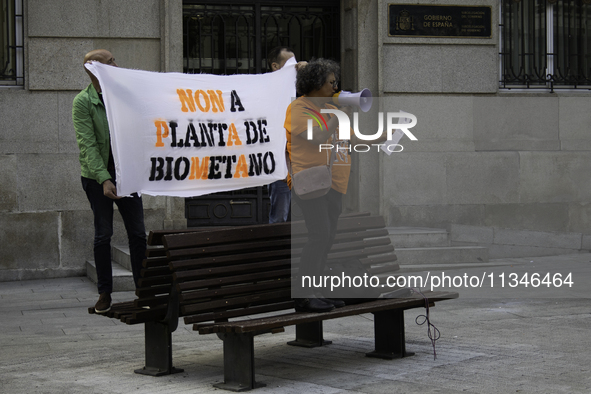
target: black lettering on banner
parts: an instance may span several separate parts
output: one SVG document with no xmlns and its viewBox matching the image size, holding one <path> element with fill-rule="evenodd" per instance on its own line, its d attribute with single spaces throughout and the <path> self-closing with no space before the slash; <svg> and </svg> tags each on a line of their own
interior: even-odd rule
<svg viewBox="0 0 591 394">
<path fill-rule="evenodd" d="M 227 124 L 223 123 L 219 123 L 217 128 L 218 130 L 219 135 L 219 139 L 218 146 L 225 146 L 224 133 L 228 128 Z"/>
<path fill-rule="evenodd" d="M 267 126 L 267 122 L 265 118 L 261 119 L 258 119 L 256 123 L 252 121 L 245 121 L 244 124 L 246 129 L 247 139 L 247 145 L 258 143 L 256 142 L 265 143 L 271 140 L 270 139 L 264 126 Z"/>
<path fill-rule="evenodd" d="M 166 175 L 164 178 L 165 181 L 169 181 L 173 179 L 172 176 L 172 163 L 174 159 L 173 157 L 167 157 L 165 158 L 167 167 L 166 170 Z"/>
<path fill-rule="evenodd" d="M 176 133 L 176 129 L 178 125 L 176 122 L 172 121 L 170 121 L 169 124 L 171 132 L 171 147 L 175 147 L 177 146 Z"/>
<path fill-rule="evenodd" d="M 258 142 L 258 133 L 256 129 L 256 125 L 254 122 L 250 121 L 245 121 L 244 124 L 246 128 L 247 140 L 247 144 L 253 144 L 257 142 Z M 251 134 L 251 126 L 252 128 L 252 137 Z"/>
<path fill-rule="evenodd" d="M 180 157 L 176 160 L 175 165 L 174 173 L 176 181 L 177 180 L 184 180 L 187 176 L 189 174 L 190 166 L 190 160 L 185 157 Z M 182 163 L 184 163 L 184 171 L 181 175 L 180 171 L 180 168 Z"/>
<path fill-rule="evenodd" d="M 239 112 L 245 111 L 245 110 L 241 103 L 240 99 L 235 90 L 231 90 L 231 112 L 236 112 L 236 106 L 238 106 L 238 111 L 241 111 Z"/>
<path fill-rule="evenodd" d="M 219 179 L 223 176 L 222 175 L 220 171 L 220 164 L 218 163 L 222 162 L 223 164 L 222 156 L 211 156 L 210 159 L 210 170 L 208 175 L 208 179 Z"/>
<path fill-rule="evenodd" d="M 268 174 L 274 173 L 275 169 L 275 162 L 273 152 L 269 151 L 265 153 L 263 160 L 265 173 Z"/>
<path fill-rule="evenodd" d="M 190 122 L 187 127 L 186 135 L 184 141 L 181 138 L 178 142 L 178 147 L 190 147 L 191 145 L 190 140 L 193 140 L 193 146 L 197 147 L 201 145 L 199 145 L 199 140 L 198 140 L 195 128 L 192 122 Z"/>
<path fill-rule="evenodd" d="M 266 119 L 262 118 L 264 119 L 260 119 L 257 121 L 260 134 L 260 141 L 261 143 L 270 141 L 269 136 L 267 135 L 266 128 L 262 125 L 267 126 L 267 122 Z"/>
<path fill-rule="evenodd" d="M 224 177 L 224 178 L 229 179 L 233 177 L 232 171 L 233 165 L 233 163 L 236 163 L 236 155 L 231 155 L 233 156 L 224 156 L 223 161 L 224 164 L 226 164 L 226 171 Z"/>
<path fill-rule="evenodd" d="M 207 133 L 208 133 L 207 126 L 203 123 L 199 123 L 200 132 L 201 138 L 201 146 L 203 147 L 207 146 L 207 143 L 205 142 Z"/>
<path fill-rule="evenodd" d="M 214 140 L 214 136 L 213 134 L 214 130 L 217 130 L 217 125 L 211 122 L 206 125 L 209 127 L 209 130 L 205 129 L 205 134 L 207 141 L 207 145 L 211 147 L 213 147 L 215 145 Z"/>
<path fill-rule="evenodd" d="M 150 181 L 159 181 L 163 179 L 164 175 L 163 169 L 164 163 L 164 159 L 160 157 L 152 157 L 151 160 L 152 165 L 151 170 L 151 174 L 149 180 Z"/>
<path fill-rule="evenodd" d="M 262 153 L 257 153 L 259 154 L 249 154 L 249 159 L 250 163 L 249 170 L 249 176 L 253 176 L 256 174 L 257 176 L 261 175 L 261 173 L 263 169 L 262 160 Z"/>
</svg>

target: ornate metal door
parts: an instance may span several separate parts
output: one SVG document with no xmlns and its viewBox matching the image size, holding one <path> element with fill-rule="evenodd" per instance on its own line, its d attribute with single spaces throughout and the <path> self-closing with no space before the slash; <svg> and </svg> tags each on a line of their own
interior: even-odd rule
<svg viewBox="0 0 591 394">
<path fill-rule="evenodd" d="M 292 47 L 298 61 L 321 57 L 340 60 L 340 0 L 322 1 L 223 1 L 210 2 L 185 0 L 183 4 L 183 17 L 184 73 L 203 73 L 223 75 L 260 73 L 269 71 L 266 62 L 267 52 L 278 45 Z M 189 226 L 258 224 L 268 222 L 269 201 L 266 186 L 229 192 L 218 193 L 186 199 L 186 214 Z"/>
</svg>

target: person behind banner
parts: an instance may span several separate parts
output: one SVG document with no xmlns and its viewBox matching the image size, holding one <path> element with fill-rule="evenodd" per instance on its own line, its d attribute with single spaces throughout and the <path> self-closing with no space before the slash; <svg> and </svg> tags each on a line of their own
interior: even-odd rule
<svg viewBox="0 0 591 394">
<path fill-rule="evenodd" d="M 79 93 L 73 101 L 72 115 L 77 141 L 80 151 L 79 159 L 81 166 L 81 182 L 90 204 L 94 217 L 94 256 L 96 268 L 99 299 L 95 306 L 96 313 L 104 313 L 110 310 L 113 285 L 110 242 L 113 232 L 113 202 L 117 205 L 127 232 L 134 281 L 137 287 L 143 260 L 146 250 L 146 238 L 142 198 L 135 193 L 130 196 L 124 197 L 117 195 L 115 167 L 111 148 L 109 127 L 100 84 L 97 78 L 85 68 L 91 80 L 91 84 Z M 84 58 L 84 63 L 95 61 L 117 67 L 113 55 L 107 50 L 99 49 L 88 52 Z"/>
<path fill-rule="evenodd" d="M 342 210 L 342 199 L 347 190 L 351 164 L 351 158 L 348 151 L 349 141 L 336 141 L 338 130 L 338 117 L 320 113 L 322 108 L 336 109 L 330 103 L 333 95 L 337 89 L 340 68 L 337 62 L 320 58 L 308 63 L 306 67 L 299 70 L 297 75 L 296 86 L 298 93 L 304 95 L 290 104 L 286 114 L 285 127 L 287 135 L 287 147 L 291 163 L 291 175 L 311 167 L 329 164 L 332 156 L 331 150 L 319 150 L 319 144 L 328 144 L 339 147 L 332 168 L 332 186 L 329 192 L 321 197 L 305 200 L 298 197 L 293 191 L 290 177 L 287 182 L 292 190 L 292 198 L 301 209 L 308 232 L 308 241 L 304 246 L 301 255 L 298 280 L 303 276 L 318 276 L 323 275 L 328 253 L 332 246 L 336 233 L 338 219 Z M 345 305 L 343 301 L 326 299 L 320 294 L 304 290 L 305 297 L 295 299 L 296 311 L 323 312 Z M 308 119 L 312 119 L 311 115 L 323 117 L 312 129 L 312 139 L 308 140 Z M 352 108 L 342 107 L 338 109 L 350 115 Z"/>
<path fill-rule="evenodd" d="M 287 183 L 287 179 L 274 182 L 268 185 L 268 189 L 270 201 L 269 223 L 278 223 L 285 222 L 290 220 L 291 193 Z M 279 46 L 274 48 L 268 53 L 267 60 L 269 68 L 273 71 L 280 70 L 290 58 L 294 57 L 295 55 L 292 49 L 286 46 Z M 295 66 L 296 70 L 306 66 L 308 62 L 300 61 Z"/>
</svg>

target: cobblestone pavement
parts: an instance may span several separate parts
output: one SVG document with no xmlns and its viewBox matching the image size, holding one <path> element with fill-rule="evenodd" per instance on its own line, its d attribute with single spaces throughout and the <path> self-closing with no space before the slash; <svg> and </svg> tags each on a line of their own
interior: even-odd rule
<svg viewBox="0 0 591 394">
<path fill-rule="evenodd" d="M 495 277 L 504 273 L 572 271 L 575 286 L 560 293 L 537 292 L 524 286 L 469 289 L 458 289 L 461 298 L 438 303 L 431 311 L 431 320 L 442 333 L 436 344 L 436 361 L 425 327 L 415 324 L 415 317 L 425 312 L 421 308 L 405 312 L 408 349 L 417 353 L 412 357 L 389 361 L 364 357 L 365 352 L 373 350 L 372 314 L 332 320 L 324 323 L 325 339 L 332 340 L 333 345 L 311 349 L 286 346 L 295 334 L 292 326 L 285 333 L 261 335 L 255 339 L 255 349 L 257 380 L 268 384 L 257 393 L 591 393 L 591 291 L 591 254 L 494 261 L 483 267 L 445 271 L 449 275 L 493 273 Z M 185 369 L 184 373 L 156 378 L 134 374 L 132 370 L 143 366 L 143 327 L 126 325 L 114 320 L 87 314 L 87 308 L 95 303 L 97 298 L 95 287 L 85 277 L 0 283 L 0 393 L 201 393 L 224 392 L 211 386 L 223 379 L 222 342 L 214 335 L 200 336 L 181 323 L 173 336 L 175 366 Z M 115 301 L 132 300 L 133 292 L 114 293 Z"/>
</svg>

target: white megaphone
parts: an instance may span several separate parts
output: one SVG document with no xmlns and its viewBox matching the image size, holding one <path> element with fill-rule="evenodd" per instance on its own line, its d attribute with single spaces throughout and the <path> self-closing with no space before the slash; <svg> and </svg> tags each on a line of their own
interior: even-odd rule
<svg viewBox="0 0 591 394">
<path fill-rule="evenodd" d="M 338 105 L 343 106 L 355 106 L 360 108 L 364 112 L 368 112 L 372 105 L 372 92 L 366 88 L 359 92 L 354 93 L 347 91 L 341 91 L 333 95 L 333 102 Z"/>
</svg>

